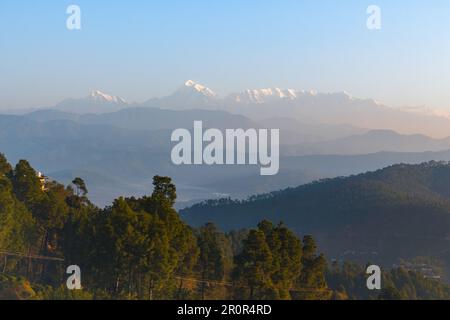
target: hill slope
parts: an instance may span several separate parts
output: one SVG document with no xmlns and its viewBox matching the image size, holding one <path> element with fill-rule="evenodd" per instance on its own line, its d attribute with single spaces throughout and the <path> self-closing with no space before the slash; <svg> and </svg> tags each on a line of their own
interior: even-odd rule
<svg viewBox="0 0 450 320">
<path fill-rule="evenodd" d="M 196 225 L 209 221 L 215 222 L 224 229 L 246 228 L 262 219 L 284 222 L 299 233 L 317 234 L 321 246 L 329 256 L 337 258 L 350 254 L 356 259 L 364 257 L 378 263 L 392 263 L 399 258 L 409 258 L 419 256 L 431 256 L 448 259 L 450 244 L 450 164 L 431 162 L 426 164 L 416 165 L 398 165 L 374 172 L 343 178 L 331 179 L 252 198 L 246 201 L 236 201 L 226 200 L 206 202 L 181 211 L 182 216 L 190 223 Z"/>
</svg>

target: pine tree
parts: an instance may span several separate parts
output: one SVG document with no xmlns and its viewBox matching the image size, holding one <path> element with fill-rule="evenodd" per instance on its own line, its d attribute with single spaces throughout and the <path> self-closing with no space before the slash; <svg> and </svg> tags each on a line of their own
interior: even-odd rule
<svg viewBox="0 0 450 320">
<path fill-rule="evenodd" d="M 6 176 L 10 174 L 12 170 L 12 168 L 10 164 L 8 162 L 6 158 L 3 154 L 0 153 L 0 176 Z"/>
<path fill-rule="evenodd" d="M 224 277 L 224 259 L 218 236 L 220 231 L 212 224 L 208 224 L 198 230 L 197 242 L 200 252 L 198 263 L 198 272 L 203 282 L 200 284 L 201 296 L 203 301 L 205 298 L 206 283 L 208 280 L 215 281 L 221 281 Z"/>
<path fill-rule="evenodd" d="M 313 236 L 305 236 L 303 240 L 303 251 L 302 262 L 303 268 L 297 283 L 299 289 L 304 290 L 305 293 L 301 295 L 301 299 L 319 299 L 328 298 L 327 296 L 323 296 L 325 291 L 320 291 L 327 288 L 325 275 L 327 268 L 327 263 L 325 257 L 322 255 L 317 255 L 317 246 Z"/>
<path fill-rule="evenodd" d="M 239 292 L 241 292 L 240 287 L 248 288 L 248 296 L 240 298 L 257 299 L 272 298 L 274 297 L 268 295 L 273 294 L 273 286 L 271 276 L 273 269 L 273 258 L 272 253 L 266 241 L 264 232 L 257 230 L 251 230 L 248 236 L 243 242 L 243 248 L 241 253 L 236 258 L 236 267 L 234 273 L 234 281 L 236 282 Z"/>
</svg>

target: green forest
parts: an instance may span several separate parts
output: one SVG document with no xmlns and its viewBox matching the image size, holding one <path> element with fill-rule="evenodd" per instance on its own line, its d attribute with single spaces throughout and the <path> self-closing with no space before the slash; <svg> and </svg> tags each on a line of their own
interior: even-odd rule
<svg viewBox="0 0 450 320">
<path fill-rule="evenodd" d="M 23 160 L 13 166 L 0 154 L 0 299 L 43 300 L 123 300 L 233 299 L 272 300 L 322 300 L 373 299 L 388 300 L 411 299 L 450 299 L 450 286 L 435 280 L 429 279 L 417 272 L 400 267 L 383 271 L 382 291 L 369 291 L 366 286 L 366 265 L 342 261 L 328 261 L 317 246 L 314 236 L 295 232 L 282 222 L 262 220 L 251 228 L 223 232 L 211 222 L 194 228 L 185 223 L 174 208 L 177 197 L 176 188 L 170 177 L 153 177 L 154 190 L 143 198 L 118 198 L 108 207 L 98 208 L 88 200 L 88 187 L 81 178 L 75 178 L 69 187 L 47 179 L 44 184 L 38 174 L 27 161 Z M 82 290 L 68 290 L 66 286 L 67 277 L 66 268 L 72 265 L 81 267 Z"/>
</svg>

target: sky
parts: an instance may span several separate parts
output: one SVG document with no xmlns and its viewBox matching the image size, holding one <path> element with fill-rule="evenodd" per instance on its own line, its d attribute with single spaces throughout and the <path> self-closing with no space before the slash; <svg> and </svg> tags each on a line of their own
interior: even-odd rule
<svg viewBox="0 0 450 320">
<path fill-rule="evenodd" d="M 187 80 L 192 79 L 206 85 L 222 95 L 250 88 L 280 87 L 328 92 L 345 91 L 357 97 L 372 98 L 393 106 L 425 106 L 450 109 L 450 1 L 446 0 L 246 0 L 166 0 L 162 1 L 122 0 L 61 0 L 0 0 L 0 109 L 7 109 L 50 106 L 66 98 L 87 96 L 90 91 L 96 89 L 123 97 L 128 101 L 141 102 L 153 97 L 168 95 Z M 368 17 L 366 10 L 369 5 L 379 5 L 382 15 L 381 30 L 369 30 L 366 25 Z M 81 30 L 68 30 L 66 9 L 73 3 L 81 8 Z"/>
</svg>

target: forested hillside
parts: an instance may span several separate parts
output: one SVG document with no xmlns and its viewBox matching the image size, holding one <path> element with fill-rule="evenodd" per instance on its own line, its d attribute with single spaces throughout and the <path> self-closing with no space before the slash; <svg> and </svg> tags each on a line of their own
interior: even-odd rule
<svg viewBox="0 0 450 320">
<path fill-rule="evenodd" d="M 275 224 L 263 218 L 246 230 L 223 232 L 210 222 L 194 228 L 183 222 L 173 207 L 177 197 L 176 188 L 170 178 L 156 176 L 153 181 L 154 189 L 151 195 L 140 198 L 118 198 L 112 205 L 102 209 L 95 206 L 88 199 L 88 187 L 81 178 L 74 179 L 71 185 L 67 187 L 42 177 L 23 159 L 14 168 L 0 155 L 0 299 L 450 299 L 450 288 L 440 282 L 428 279 L 421 274 L 401 267 L 383 274 L 385 286 L 382 291 L 369 292 L 365 287 L 366 279 L 363 266 L 346 263 L 329 263 L 320 252 L 313 237 L 305 234 L 300 237 L 277 219 Z M 66 287 L 66 267 L 77 264 L 82 270 L 82 290 L 69 291 Z"/>
<path fill-rule="evenodd" d="M 225 230 L 252 226 L 263 218 L 275 221 L 282 221 L 299 234 L 314 234 L 328 257 L 339 259 L 353 259 L 363 262 L 369 260 L 386 265 L 391 265 L 401 258 L 409 259 L 419 256 L 431 256 L 445 261 L 449 266 L 450 258 L 449 244 L 450 226 L 450 166 L 446 163 L 431 162 L 419 165 L 396 165 L 379 171 L 343 178 L 325 180 L 269 194 L 252 197 L 245 201 L 236 201 L 228 199 L 205 202 L 181 211 L 182 216 L 193 225 L 199 225 L 207 221 L 212 221 Z"/>
</svg>

